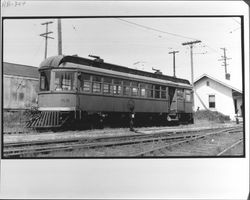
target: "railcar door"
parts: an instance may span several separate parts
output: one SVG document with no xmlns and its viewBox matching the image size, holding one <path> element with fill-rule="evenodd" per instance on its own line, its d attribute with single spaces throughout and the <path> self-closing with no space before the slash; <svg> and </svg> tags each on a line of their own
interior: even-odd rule
<svg viewBox="0 0 250 200">
<path fill-rule="evenodd" d="M 176 93 L 176 88 L 174 87 L 169 87 L 168 92 L 169 90 L 169 112 L 171 113 L 175 113 L 177 112 L 177 108 Z"/>
<path fill-rule="evenodd" d="M 176 97 L 177 101 L 177 112 L 184 112 L 185 110 L 185 102 L 184 93 L 184 89 L 177 89 L 177 99 Z"/>
</svg>

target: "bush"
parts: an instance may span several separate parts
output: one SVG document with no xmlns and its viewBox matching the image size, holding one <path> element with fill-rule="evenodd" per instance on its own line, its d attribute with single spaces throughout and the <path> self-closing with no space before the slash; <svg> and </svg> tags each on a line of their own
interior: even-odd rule
<svg viewBox="0 0 250 200">
<path fill-rule="evenodd" d="M 205 120 L 217 122 L 224 123 L 226 121 L 230 121 L 230 117 L 221 113 L 216 111 L 204 110 L 198 110 L 200 111 L 196 111 L 194 115 L 194 118 L 198 120 Z"/>
</svg>

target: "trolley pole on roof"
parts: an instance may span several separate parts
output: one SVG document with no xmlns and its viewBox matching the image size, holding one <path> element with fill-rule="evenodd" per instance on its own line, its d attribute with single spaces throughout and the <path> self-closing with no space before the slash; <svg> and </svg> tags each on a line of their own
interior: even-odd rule
<svg viewBox="0 0 250 200">
<path fill-rule="evenodd" d="M 180 52 L 178 51 L 171 51 L 173 52 L 169 52 L 169 54 L 173 54 L 173 76 L 176 77 L 175 68 L 175 54 Z"/>
<path fill-rule="evenodd" d="M 50 31 L 49 33 L 48 28 L 48 24 L 54 23 L 52 21 L 48 21 L 50 22 L 41 23 L 41 25 L 46 25 L 46 32 L 41 34 L 40 35 L 40 36 L 45 37 L 45 60 L 47 57 L 47 44 L 48 42 L 47 43 L 48 38 L 53 39 L 55 38 L 48 36 L 50 34 L 54 32 Z"/>
<path fill-rule="evenodd" d="M 193 95 L 192 96 L 194 97 L 194 92 L 195 92 L 194 89 L 194 79 L 193 64 L 193 45 L 197 43 L 198 43 L 202 42 L 199 40 L 195 40 L 197 41 L 193 41 L 184 43 L 181 44 L 185 46 L 185 45 L 189 45 L 190 46 L 190 50 L 191 66 L 191 84 L 193 89 L 192 90 Z M 194 98 L 193 97 L 192 105 L 194 111 Z"/>
<path fill-rule="evenodd" d="M 61 20 L 59 17 L 58 22 L 58 55 L 62 55 L 62 35 L 61 24 Z"/>
</svg>

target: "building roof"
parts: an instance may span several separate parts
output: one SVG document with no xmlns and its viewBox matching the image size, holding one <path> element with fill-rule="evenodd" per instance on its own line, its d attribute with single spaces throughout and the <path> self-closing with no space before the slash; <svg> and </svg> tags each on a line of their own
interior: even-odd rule
<svg viewBox="0 0 250 200">
<path fill-rule="evenodd" d="M 204 78 L 206 77 L 224 86 L 233 90 L 242 94 L 242 91 L 227 84 L 222 82 L 221 81 L 210 76 L 206 74 L 204 74 L 198 78 L 194 81 L 194 85 L 200 81 Z"/>
<path fill-rule="evenodd" d="M 39 77 L 38 67 L 36 67 L 25 65 L 11 63 L 5 62 L 3 62 L 3 74 L 6 75 L 18 76 L 25 77 L 34 78 L 38 79 Z"/>
</svg>

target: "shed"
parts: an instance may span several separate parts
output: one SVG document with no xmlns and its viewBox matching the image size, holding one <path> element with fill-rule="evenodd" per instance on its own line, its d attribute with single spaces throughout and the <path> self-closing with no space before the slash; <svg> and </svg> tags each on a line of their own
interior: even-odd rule
<svg viewBox="0 0 250 200">
<path fill-rule="evenodd" d="M 3 106 L 4 110 L 23 110 L 28 109 L 32 106 L 36 104 L 36 103 L 38 88 L 39 77 L 38 68 L 36 67 L 11 63 L 3 62 Z"/>
<path fill-rule="evenodd" d="M 227 115 L 229 116 L 231 120 L 235 120 L 236 115 L 237 116 L 242 116 L 244 111 L 243 110 L 243 98 L 242 91 L 218 80 L 206 74 L 203 74 L 203 75 L 196 80 L 195 79 L 194 86 L 194 102 L 195 110 L 200 109 L 204 109 L 208 110 L 221 112 L 222 114 Z"/>
</svg>

